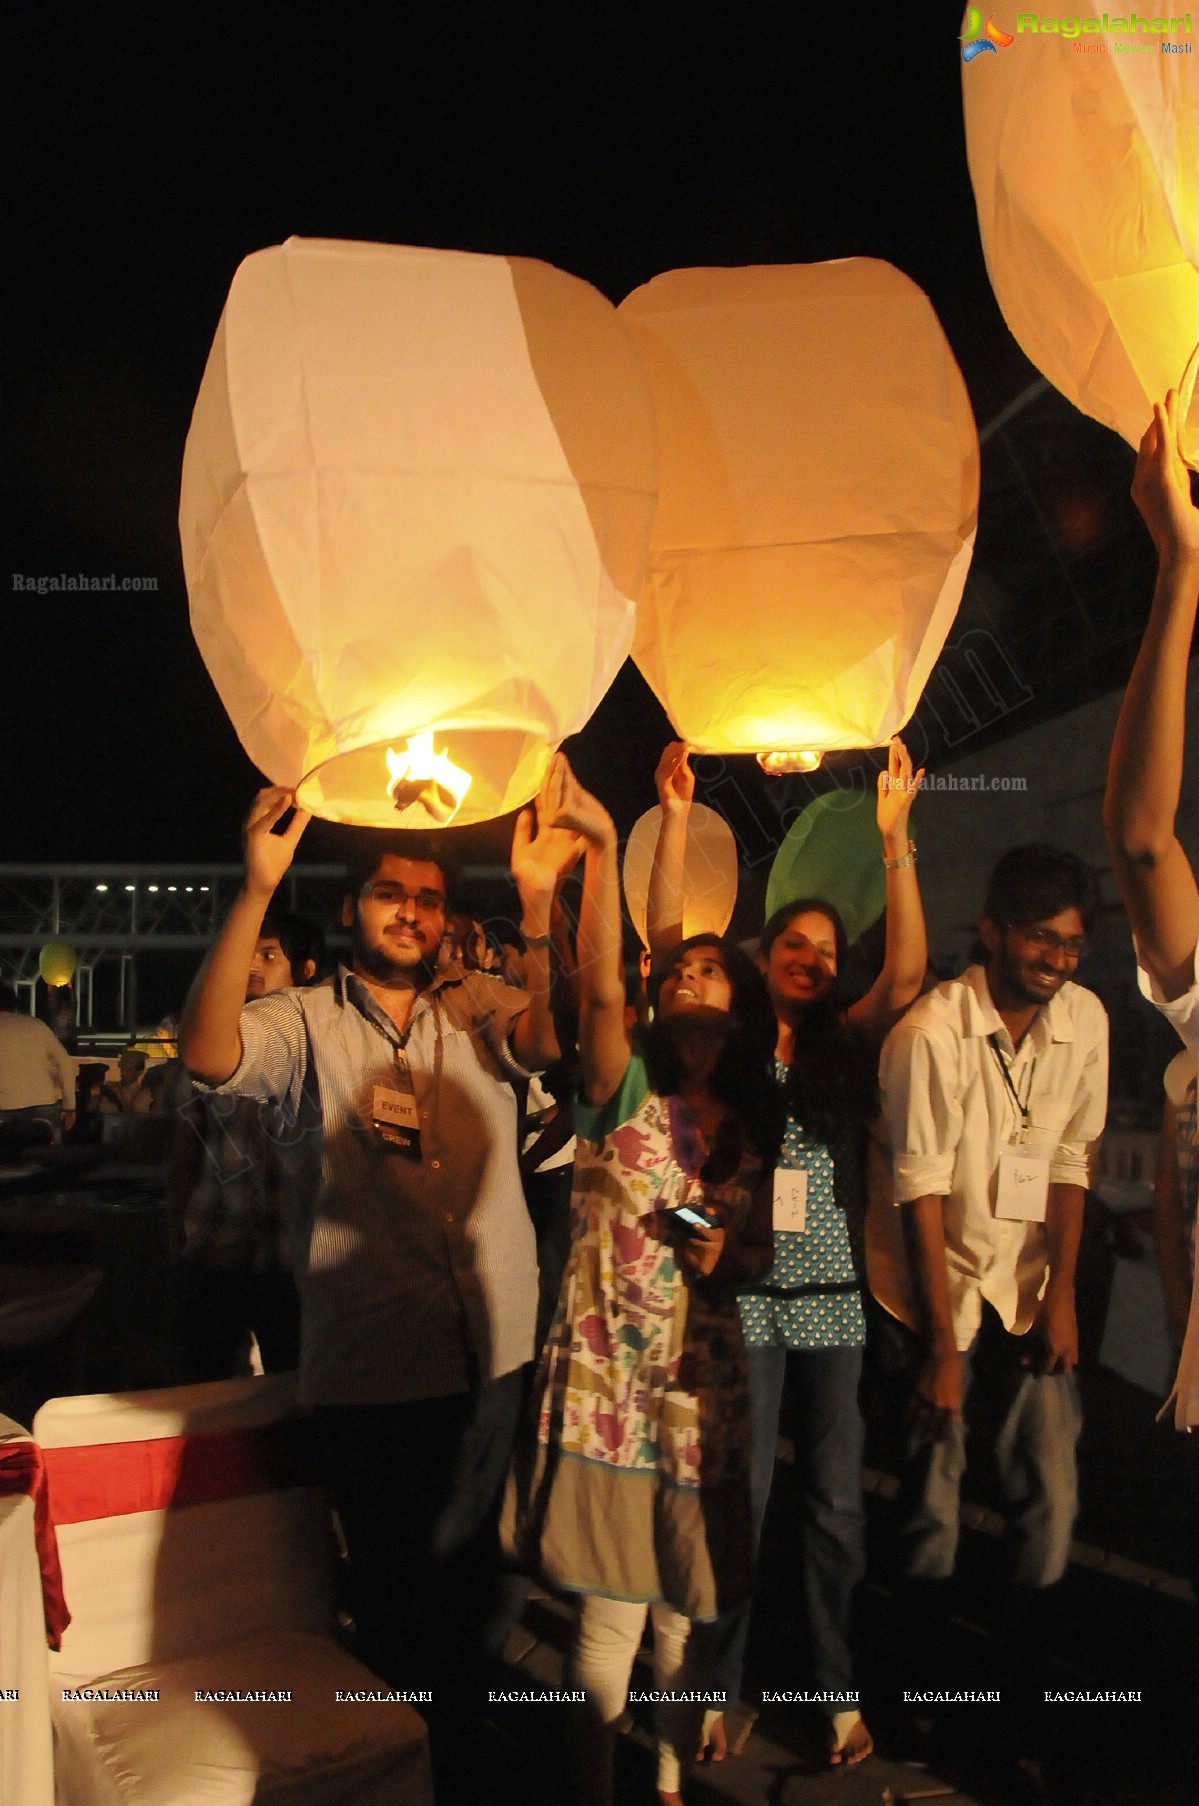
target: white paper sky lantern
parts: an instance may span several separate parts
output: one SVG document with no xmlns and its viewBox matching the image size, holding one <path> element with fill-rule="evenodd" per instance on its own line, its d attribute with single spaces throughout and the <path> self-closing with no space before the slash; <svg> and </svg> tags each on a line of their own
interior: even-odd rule
<svg viewBox="0 0 1199 1806">
<path fill-rule="evenodd" d="M 685 937 L 706 932 L 722 935 L 731 921 L 738 893 L 738 860 L 735 836 L 725 820 L 705 805 L 693 804 L 689 810 L 684 858 L 684 905 L 683 932 Z M 662 822 L 662 807 L 654 806 L 637 820 L 626 844 L 622 869 L 623 888 L 629 915 L 643 944 L 648 947 L 648 899 L 653 864 Z"/>
<path fill-rule="evenodd" d="M 636 290 L 619 309 L 646 360 L 659 423 L 660 492 L 648 576 L 641 595 L 633 656 L 679 733 L 700 753 L 798 754 L 791 769 L 816 762 L 801 755 L 881 745 L 909 719 L 957 610 L 970 560 L 977 516 L 978 444 L 965 386 L 929 301 L 910 280 L 885 262 L 858 258 L 827 264 L 673 271 Z"/>
<path fill-rule="evenodd" d="M 1056 31 L 1019 32 L 1011 48 L 977 58 L 962 70 L 968 156 L 988 272 L 1007 325 L 1028 357 L 1057 389 L 1080 409 L 1136 445 L 1166 389 L 1179 387 L 1186 421 L 1183 450 L 1192 466 L 1199 466 L 1199 404 L 1195 386 L 1199 363 L 1199 57 L 1164 50 L 1191 39 L 1165 34 L 1165 16 L 1132 35 L 1064 38 Z"/>
<path fill-rule="evenodd" d="M 328 818 L 367 825 L 429 826 L 493 818 L 535 795 L 553 748 L 587 721 L 628 652 L 654 503 L 654 433 L 650 398 L 636 354 L 612 306 L 587 284 L 537 261 L 402 247 L 295 239 L 247 257 L 236 273 L 197 397 L 184 460 L 180 525 L 193 628 L 205 662 L 247 753 L 272 782 L 298 787 L 303 805 Z"/>
</svg>

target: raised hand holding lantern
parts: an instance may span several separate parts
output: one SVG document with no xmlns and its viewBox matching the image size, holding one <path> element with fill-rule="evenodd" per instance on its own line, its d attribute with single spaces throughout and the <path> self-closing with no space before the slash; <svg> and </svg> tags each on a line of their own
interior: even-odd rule
<svg viewBox="0 0 1199 1806">
<path fill-rule="evenodd" d="M 296 239 L 246 258 L 235 275 L 197 398 L 183 465 L 180 526 L 194 635 L 245 750 L 272 782 L 296 788 L 301 805 L 320 816 L 365 825 L 431 826 L 488 819 L 534 796 L 554 747 L 588 720 L 629 649 L 654 500 L 654 433 L 649 397 L 637 357 L 612 306 L 589 285 L 537 261 L 390 246 Z"/>
<path fill-rule="evenodd" d="M 825 751 L 883 745 L 910 717 L 959 605 L 973 545 L 978 491 L 977 438 L 964 384 L 932 308 L 917 286 L 886 262 L 857 258 L 827 264 L 673 271 L 634 291 L 619 308 L 647 364 L 658 422 L 660 495 L 632 655 L 681 736 L 703 753 L 756 753 L 767 770 L 811 770 Z"/>
<path fill-rule="evenodd" d="M 1186 41 L 1170 35 L 1167 17 L 1140 22 L 1158 34 L 1085 39 L 1097 54 L 1077 55 L 1078 40 L 1051 31 L 1019 32 L 1012 47 L 966 66 L 962 76 L 968 158 L 988 272 L 1005 321 L 1026 355 L 1071 403 L 1136 445 L 1167 389 L 1178 388 L 1184 417 L 1183 450 L 1188 463 L 1199 468 L 1199 66 Z"/>
</svg>

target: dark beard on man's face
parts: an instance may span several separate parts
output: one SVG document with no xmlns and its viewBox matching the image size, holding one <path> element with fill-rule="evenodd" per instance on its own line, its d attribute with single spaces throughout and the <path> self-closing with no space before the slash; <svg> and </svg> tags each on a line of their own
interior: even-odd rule
<svg viewBox="0 0 1199 1806">
<path fill-rule="evenodd" d="M 433 962 L 423 958 L 415 963 L 397 961 L 383 946 L 369 947 L 365 945 L 359 927 L 355 926 L 352 938 L 352 953 L 355 970 L 383 983 L 406 981 L 419 989 L 430 981 L 433 971 Z"/>
<path fill-rule="evenodd" d="M 1001 949 L 997 957 L 997 974 L 1010 995 L 1019 1002 L 1027 1006 L 1043 1007 L 1047 1000 L 1045 994 L 1029 991 L 1025 986 L 1022 979 L 1020 967 L 1005 949 Z"/>
</svg>

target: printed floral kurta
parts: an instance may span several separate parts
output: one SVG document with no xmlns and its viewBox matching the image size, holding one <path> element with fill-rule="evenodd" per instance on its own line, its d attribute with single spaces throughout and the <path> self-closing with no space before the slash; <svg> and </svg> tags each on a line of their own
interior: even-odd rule
<svg viewBox="0 0 1199 1806">
<path fill-rule="evenodd" d="M 599 1138 L 579 1140 L 572 1204 L 572 1247 L 557 1311 L 539 1367 L 537 1445 L 532 1463 L 517 1463 L 511 1505 L 523 1525 L 522 1548 L 535 1549 L 540 1569 L 559 1586 L 626 1599 L 664 1598 L 692 1618 L 709 1618 L 743 1596 L 749 1584 L 748 1482 L 750 1421 L 744 1348 L 736 1302 L 729 1290 L 690 1278 L 680 1264 L 660 1211 L 689 1198 L 720 1206 L 727 1226 L 745 1221 L 754 1173 L 746 1166 L 724 1186 L 703 1185 L 688 1169 L 689 1114 L 680 1103 L 649 1092 L 643 1066 L 635 1057 L 617 1096 L 589 1125 Z"/>
</svg>

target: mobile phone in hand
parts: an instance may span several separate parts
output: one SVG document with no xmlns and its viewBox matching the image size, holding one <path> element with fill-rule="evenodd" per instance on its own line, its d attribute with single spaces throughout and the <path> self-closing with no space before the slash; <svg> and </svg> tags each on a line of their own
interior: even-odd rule
<svg viewBox="0 0 1199 1806">
<path fill-rule="evenodd" d="M 678 1220 L 691 1232 L 713 1228 L 718 1226 L 717 1216 L 709 1207 L 701 1205 L 693 1205 L 685 1203 L 667 1210 L 665 1214 Z"/>
</svg>

